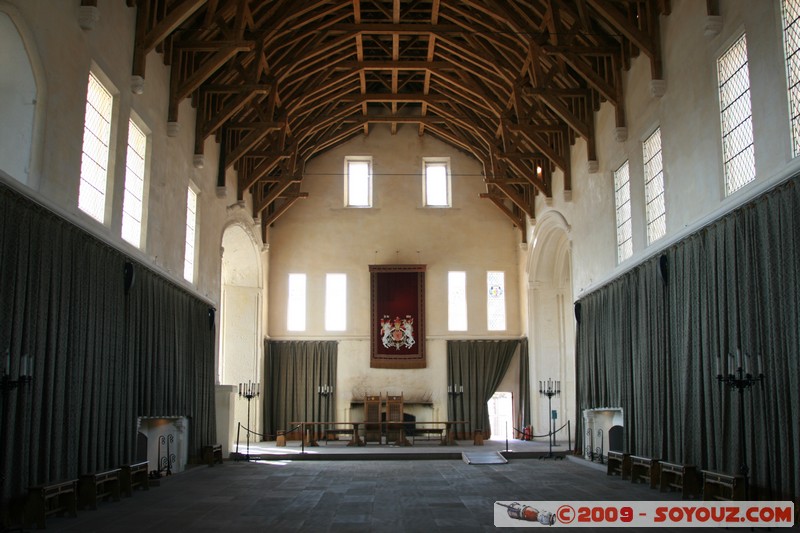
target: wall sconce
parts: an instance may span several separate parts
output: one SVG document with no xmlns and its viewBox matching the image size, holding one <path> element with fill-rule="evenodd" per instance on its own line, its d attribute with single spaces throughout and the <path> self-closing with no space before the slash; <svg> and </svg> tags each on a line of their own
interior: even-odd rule
<svg viewBox="0 0 800 533">
<path fill-rule="evenodd" d="M 18 379 L 12 379 L 10 374 L 11 370 L 11 358 L 10 353 L 6 350 L 6 361 L 2 376 L 0 378 L 0 389 L 5 394 L 22 385 L 32 382 L 33 378 L 34 365 L 34 361 L 32 357 L 28 355 L 23 355 L 20 362 L 20 367 Z"/>
</svg>

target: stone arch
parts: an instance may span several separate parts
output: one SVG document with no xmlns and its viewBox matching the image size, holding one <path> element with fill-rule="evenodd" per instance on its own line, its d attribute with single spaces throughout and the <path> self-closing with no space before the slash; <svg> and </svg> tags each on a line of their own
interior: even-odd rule
<svg viewBox="0 0 800 533">
<path fill-rule="evenodd" d="M 0 0 L 0 63 L 5 67 L 0 83 L 0 116 L 5 118 L 0 124 L 0 171 L 31 188 L 38 188 L 43 141 L 46 88 L 44 71 L 35 41 L 24 19 L 14 6 Z"/>
<path fill-rule="evenodd" d="M 238 384 L 249 381 L 263 382 L 263 344 L 264 270 L 261 254 L 263 246 L 254 229 L 257 225 L 242 204 L 237 204 L 229 208 L 228 221 L 222 231 L 221 266 L 219 363 L 218 381 L 235 392 Z M 249 408 L 252 431 L 260 432 L 260 401 L 254 401 L 249 407 L 245 402 L 234 401 L 229 410 L 233 416 L 228 426 L 229 438 L 226 444 L 232 442 L 235 437 L 233 429 L 235 422 L 246 423 Z"/>
<path fill-rule="evenodd" d="M 559 411 L 555 427 L 560 427 L 569 419 L 574 438 L 575 421 L 575 330 L 572 300 L 572 263 L 570 227 L 565 217 L 559 211 L 551 210 L 539 217 L 532 237 L 532 245 L 528 260 L 529 342 L 531 376 L 533 395 L 532 422 L 537 434 L 547 433 L 549 425 L 548 401 L 538 394 L 538 380 L 561 380 L 561 395 L 553 400 L 552 409 Z M 557 435 L 558 442 L 566 442 L 568 436 L 564 432 Z"/>
</svg>

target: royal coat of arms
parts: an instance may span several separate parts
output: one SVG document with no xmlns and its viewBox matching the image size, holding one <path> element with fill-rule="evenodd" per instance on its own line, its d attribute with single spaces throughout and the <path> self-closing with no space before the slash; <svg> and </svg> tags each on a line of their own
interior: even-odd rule
<svg viewBox="0 0 800 533">
<path fill-rule="evenodd" d="M 402 348 L 410 349 L 415 344 L 413 324 L 414 319 L 409 314 L 404 318 L 396 317 L 392 320 L 388 315 L 384 315 L 380 322 L 380 329 L 383 346 L 387 348 L 394 348 L 398 350 Z"/>
</svg>

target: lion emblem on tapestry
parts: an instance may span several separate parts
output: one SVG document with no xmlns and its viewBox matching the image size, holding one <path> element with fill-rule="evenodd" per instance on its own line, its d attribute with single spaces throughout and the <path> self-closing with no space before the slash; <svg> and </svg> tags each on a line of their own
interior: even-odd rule
<svg viewBox="0 0 800 533">
<path fill-rule="evenodd" d="M 414 319 L 409 315 L 402 319 L 398 317 L 391 319 L 388 315 L 384 315 L 380 321 L 380 333 L 383 346 L 387 348 L 393 348 L 397 350 L 401 348 L 410 348 L 415 344 L 413 323 Z"/>
</svg>

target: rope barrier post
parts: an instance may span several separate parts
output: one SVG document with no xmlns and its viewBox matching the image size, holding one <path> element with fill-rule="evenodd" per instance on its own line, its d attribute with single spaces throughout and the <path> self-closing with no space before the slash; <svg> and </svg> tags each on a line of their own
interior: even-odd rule
<svg viewBox="0 0 800 533">
<path fill-rule="evenodd" d="M 570 420 L 567 420 L 568 440 L 568 450 L 572 449 L 571 448 L 571 427 Z"/>
<path fill-rule="evenodd" d="M 237 423 L 237 429 L 236 450 L 236 461 L 238 461 L 239 455 L 239 442 L 240 438 L 241 422 Z"/>
</svg>

